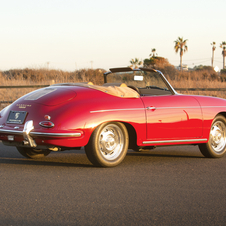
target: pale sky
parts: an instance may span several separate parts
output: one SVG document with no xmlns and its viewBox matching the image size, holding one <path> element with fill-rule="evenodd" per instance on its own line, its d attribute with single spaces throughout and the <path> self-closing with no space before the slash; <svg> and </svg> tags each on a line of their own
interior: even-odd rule
<svg viewBox="0 0 226 226">
<path fill-rule="evenodd" d="M 175 0 L 141 0 L 137 1 L 131 0 L 84 0 L 0 0 L 0 38 L 1 42 L 0 49 L 0 70 L 27 68 L 37 68 L 46 67 L 49 61 L 49 69 L 59 69 L 71 71 L 82 68 L 103 68 L 107 70 L 111 67 L 128 66 L 131 59 L 136 57 L 140 59 L 148 58 L 151 51 L 155 47 L 158 56 L 167 58 L 172 65 L 179 65 L 179 55 L 174 52 L 174 42 L 179 36 L 188 39 L 188 52 L 184 54 L 183 63 L 191 67 L 198 65 L 211 65 L 212 52 L 210 43 L 216 41 L 216 46 L 214 66 L 222 68 L 223 64 L 222 50 L 219 46 L 222 41 L 226 41 L 226 21 L 225 16 L 226 0 L 191 0 L 187 1 Z"/>
</svg>

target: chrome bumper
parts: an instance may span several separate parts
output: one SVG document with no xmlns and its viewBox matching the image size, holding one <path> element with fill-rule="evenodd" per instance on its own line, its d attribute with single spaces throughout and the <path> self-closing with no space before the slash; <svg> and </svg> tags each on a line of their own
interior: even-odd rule
<svg viewBox="0 0 226 226">
<path fill-rule="evenodd" d="M 24 145 L 28 145 L 32 147 L 36 147 L 37 146 L 33 138 L 31 137 L 52 137 L 56 138 L 77 137 L 81 137 L 82 134 L 78 132 L 76 133 L 50 133 L 36 132 L 32 131 L 34 128 L 33 124 L 33 120 L 29 120 L 31 121 L 27 121 L 24 126 L 23 131 L 5 129 L 2 127 L 0 127 L 0 134 L 2 133 L 10 135 L 20 135 L 24 137 Z"/>
</svg>

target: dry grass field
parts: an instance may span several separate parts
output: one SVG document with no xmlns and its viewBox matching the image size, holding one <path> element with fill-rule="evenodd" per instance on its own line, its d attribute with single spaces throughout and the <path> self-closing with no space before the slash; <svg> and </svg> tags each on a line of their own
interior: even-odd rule
<svg viewBox="0 0 226 226">
<path fill-rule="evenodd" d="M 216 81 L 202 80 L 198 81 L 190 80 L 183 81 L 179 80 L 170 80 L 169 78 L 169 81 L 174 88 L 226 88 L 226 82 Z M 211 96 L 218 97 L 226 99 L 226 92 L 224 91 L 177 91 L 180 93 L 187 94 L 198 95 Z"/>
<path fill-rule="evenodd" d="M 0 72 L 0 82 L 1 86 L 11 86 L 34 85 L 50 85 L 60 83 L 65 83 L 69 82 L 72 83 L 81 82 L 85 82 L 90 81 L 96 84 L 100 84 L 103 83 L 103 74 L 104 70 L 98 69 L 94 70 L 90 69 L 84 69 L 73 72 L 67 72 L 59 70 L 35 69 L 21 69 L 19 70 L 12 70 L 8 71 Z M 24 95 L 38 88 L 4 88 L 0 90 L 0 101 L 10 101 L 12 102 Z M 9 104 L 1 104 L 0 108 L 3 108 Z"/>
<path fill-rule="evenodd" d="M 85 82 L 90 81 L 97 85 L 103 83 L 103 76 L 104 70 L 100 69 L 92 70 L 94 69 L 83 69 L 72 72 L 67 72 L 59 70 L 35 69 L 22 69 L 20 70 L 12 70 L 8 71 L 0 72 L 0 82 L 1 86 L 9 86 L 32 85 L 49 85 L 58 83 L 73 82 L 71 83 L 80 82 Z M 177 71 L 170 66 L 166 68 L 159 68 L 162 70 L 169 81 L 174 88 L 226 88 L 226 83 L 225 79 L 216 74 L 209 70 L 197 71 L 185 72 L 181 73 Z M 0 101 L 14 101 L 27 93 L 38 88 L 8 88 L 6 89 L 0 89 Z M 226 93 L 221 91 L 179 91 L 179 93 L 201 95 L 214 96 L 224 98 L 226 99 Z M 1 108 L 5 107 L 8 104 L 2 104 Z"/>
</svg>

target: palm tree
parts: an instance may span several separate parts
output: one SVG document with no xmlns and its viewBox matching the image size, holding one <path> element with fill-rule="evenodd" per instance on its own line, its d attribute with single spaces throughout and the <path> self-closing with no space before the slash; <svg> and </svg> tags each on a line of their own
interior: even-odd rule
<svg viewBox="0 0 226 226">
<path fill-rule="evenodd" d="M 212 48 L 212 61 L 211 59 L 212 67 L 213 67 L 214 56 L 214 52 L 216 48 L 215 44 L 216 46 L 216 43 L 214 41 L 212 44 L 211 42 Z"/>
<path fill-rule="evenodd" d="M 148 55 L 154 57 L 155 57 L 155 55 L 156 49 L 154 47 L 152 50 L 152 54 Z"/>
<path fill-rule="evenodd" d="M 224 49 L 222 50 L 223 60 L 223 69 L 225 69 L 225 64 L 226 50 L 226 42 L 224 41 L 222 41 L 221 45 L 220 43 L 220 48 Z"/>
<path fill-rule="evenodd" d="M 188 43 L 185 43 L 189 40 L 185 39 L 187 40 L 183 40 L 183 36 L 182 38 L 178 37 L 178 38 L 175 42 L 174 40 L 175 44 L 174 48 L 176 53 L 179 51 L 180 51 L 180 69 L 182 72 L 182 58 L 183 54 L 187 51 L 188 48 L 186 44 Z"/>
<path fill-rule="evenodd" d="M 131 67 L 138 68 L 138 66 L 142 65 L 142 61 L 141 61 L 137 58 L 133 59 L 131 59 L 130 64 L 131 62 Z"/>
</svg>

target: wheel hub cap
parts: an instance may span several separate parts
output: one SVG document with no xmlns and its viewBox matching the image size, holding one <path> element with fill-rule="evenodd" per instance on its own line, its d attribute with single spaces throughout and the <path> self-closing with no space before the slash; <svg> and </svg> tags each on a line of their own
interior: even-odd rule
<svg viewBox="0 0 226 226">
<path fill-rule="evenodd" d="M 117 140 L 116 142 L 115 137 L 112 131 L 106 131 L 106 133 L 103 133 L 102 136 L 101 142 L 103 147 L 104 147 L 106 152 L 109 153 L 111 153 L 114 149 L 117 144 Z"/>
<path fill-rule="evenodd" d="M 102 155 L 105 159 L 109 160 L 113 160 L 117 158 L 121 153 L 123 149 L 124 145 L 124 136 L 122 131 L 117 125 L 113 124 L 110 124 L 103 128 L 103 129 L 100 134 L 99 139 L 99 148 Z"/>
</svg>

